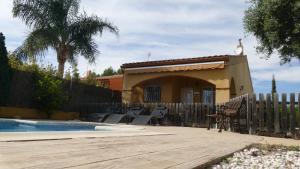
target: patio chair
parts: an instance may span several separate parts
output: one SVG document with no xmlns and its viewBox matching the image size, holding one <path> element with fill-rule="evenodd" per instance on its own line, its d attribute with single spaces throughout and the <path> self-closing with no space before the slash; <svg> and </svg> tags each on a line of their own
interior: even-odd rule
<svg viewBox="0 0 300 169">
<path fill-rule="evenodd" d="M 233 131 L 241 131 L 242 125 L 243 127 L 247 124 L 241 123 L 241 109 L 242 111 L 245 107 L 246 102 L 245 98 L 241 98 L 230 102 L 228 102 L 220 107 L 219 111 L 218 112 L 217 110 L 215 114 L 207 115 L 208 119 L 209 117 L 208 131 L 212 125 L 212 121 L 215 120 L 218 125 L 219 123 L 219 132 L 222 132 L 222 129 L 227 130 L 226 125 L 228 122 L 230 126 L 230 129 Z"/>
<path fill-rule="evenodd" d="M 217 111 L 213 114 L 211 114 L 207 115 L 208 119 L 208 126 L 207 128 L 209 131 L 212 126 L 212 123 L 215 122 L 219 128 L 219 132 L 222 132 L 222 129 L 227 130 L 226 125 L 225 126 L 226 120 L 227 118 L 225 112 L 224 114 L 225 107 L 226 109 L 225 105 L 221 105 Z"/>
</svg>

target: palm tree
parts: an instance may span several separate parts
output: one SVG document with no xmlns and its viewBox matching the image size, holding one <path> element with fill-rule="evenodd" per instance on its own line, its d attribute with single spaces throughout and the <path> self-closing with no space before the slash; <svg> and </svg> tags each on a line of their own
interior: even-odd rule
<svg viewBox="0 0 300 169">
<path fill-rule="evenodd" d="M 21 18 L 28 27 L 32 29 L 23 44 L 18 51 L 21 51 L 30 57 L 36 58 L 36 56 L 44 56 L 45 52 L 50 48 L 55 49 L 57 56 L 59 77 L 63 77 L 64 71 L 64 66 L 67 61 L 71 63 L 76 63 L 78 55 L 81 55 L 88 59 L 90 63 L 93 63 L 97 54 L 98 54 L 97 45 L 93 39 L 92 36 L 100 33 L 100 37 L 105 29 L 117 35 L 118 35 L 118 28 L 106 20 L 104 20 L 94 15 L 88 17 L 86 13 L 79 14 L 79 8 L 80 0 L 13 0 L 13 16 Z"/>
</svg>

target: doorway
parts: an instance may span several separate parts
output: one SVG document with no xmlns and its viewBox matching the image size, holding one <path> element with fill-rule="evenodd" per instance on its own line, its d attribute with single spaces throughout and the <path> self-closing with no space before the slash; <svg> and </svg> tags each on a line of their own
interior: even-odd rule
<svg viewBox="0 0 300 169">
<path fill-rule="evenodd" d="M 194 98 L 193 97 L 194 93 L 193 88 L 182 88 L 181 91 L 181 102 L 184 103 L 192 103 L 194 102 Z"/>
</svg>

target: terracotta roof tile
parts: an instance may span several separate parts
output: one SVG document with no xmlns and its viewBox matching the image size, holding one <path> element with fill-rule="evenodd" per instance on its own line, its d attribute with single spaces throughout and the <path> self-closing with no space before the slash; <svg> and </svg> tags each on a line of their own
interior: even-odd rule
<svg viewBox="0 0 300 169">
<path fill-rule="evenodd" d="M 121 68 L 133 68 L 144 67 L 161 66 L 172 65 L 189 64 L 198 63 L 213 62 L 224 61 L 228 61 L 230 56 L 234 56 L 232 55 L 216 55 L 214 56 L 199 57 L 191 58 L 174 59 L 168 60 L 163 60 L 153 61 L 141 62 L 127 63 L 122 65 Z"/>
</svg>

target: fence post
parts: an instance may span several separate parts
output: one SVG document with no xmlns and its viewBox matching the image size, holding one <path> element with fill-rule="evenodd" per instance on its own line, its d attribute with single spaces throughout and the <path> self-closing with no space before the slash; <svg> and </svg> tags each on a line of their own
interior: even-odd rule
<svg viewBox="0 0 300 169">
<path fill-rule="evenodd" d="M 278 95 L 276 92 L 274 95 L 274 132 L 276 133 L 280 133 L 280 126 L 279 111 L 278 96 Z"/>
<path fill-rule="evenodd" d="M 287 94 L 283 93 L 282 96 L 282 104 L 281 119 L 281 124 L 283 133 L 286 134 L 287 132 L 287 122 L 288 124 L 287 119 L 287 104 L 286 106 L 287 98 Z"/>
<path fill-rule="evenodd" d="M 250 135 L 252 133 L 250 127 L 250 123 L 251 111 L 249 110 L 251 110 L 250 106 L 251 106 L 250 102 L 251 100 L 251 96 L 250 98 L 249 94 L 247 94 L 247 99 L 246 97 L 247 103 L 247 123 L 246 121 L 247 125 L 247 130 L 249 133 Z"/>
<path fill-rule="evenodd" d="M 252 99 L 252 104 L 253 102 L 252 107 L 252 115 L 253 115 L 252 119 L 252 123 L 253 131 L 251 132 L 256 133 L 257 129 L 257 107 L 256 109 L 257 103 L 256 98 L 256 94 L 253 94 Z"/>
<path fill-rule="evenodd" d="M 266 99 L 266 106 L 267 122 L 267 132 L 270 132 L 272 129 L 272 113 L 271 104 L 272 106 L 271 101 L 271 94 L 268 93 Z"/>
<path fill-rule="evenodd" d="M 295 134 L 295 115 L 296 117 L 295 112 L 295 95 L 296 94 L 292 93 L 290 95 L 290 109 L 289 120 L 290 118 L 289 122 L 290 120 L 289 131 L 293 134 Z M 299 100 L 298 101 L 299 103 Z"/>
<path fill-rule="evenodd" d="M 264 96 L 263 94 L 259 94 L 259 125 L 260 131 L 264 131 L 264 123 L 265 122 L 264 115 Z"/>
</svg>

